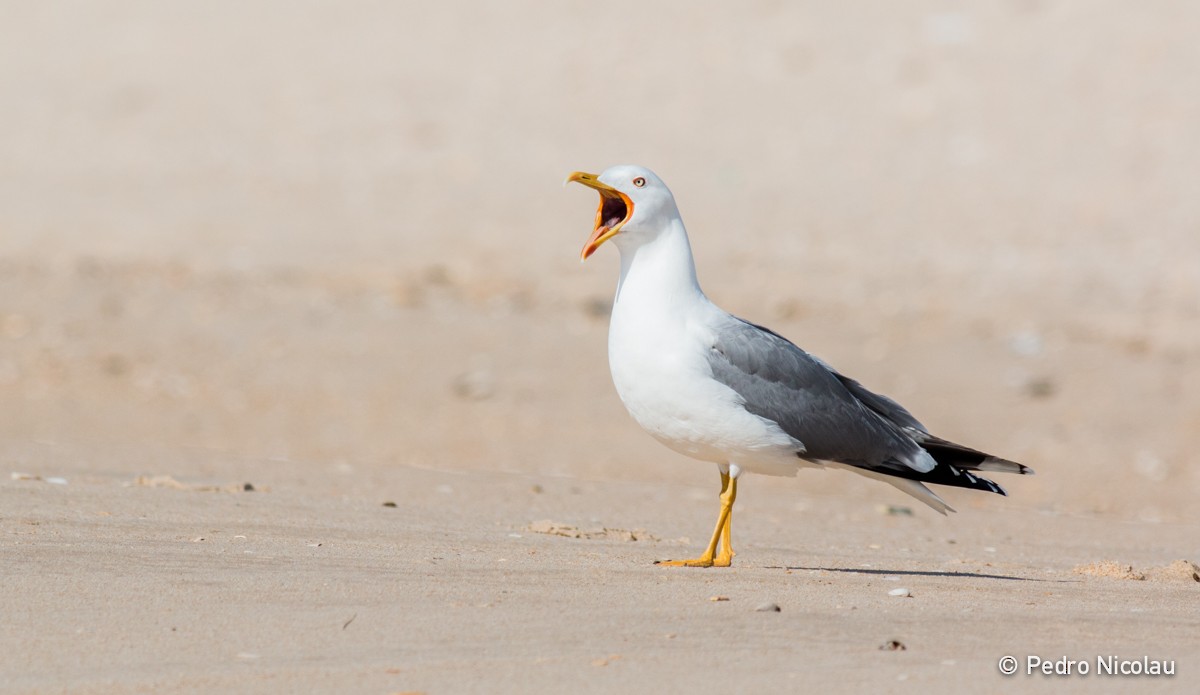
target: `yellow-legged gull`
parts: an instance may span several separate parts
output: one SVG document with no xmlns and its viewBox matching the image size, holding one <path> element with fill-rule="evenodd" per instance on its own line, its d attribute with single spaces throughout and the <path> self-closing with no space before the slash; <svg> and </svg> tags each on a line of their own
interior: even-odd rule
<svg viewBox="0 0 1200 695">
<path fill-rule="evenodd" d="M 656 439 L 680 453 L 717 464 L 721 479 L 720 512 L 711 540 L 700 558 L 662 562 L 678 566 L 729 566 L 733 556 L 730 527 L 739 474 L 746 472 L 793 476 L 801 467 L 837 467 L 892 484 L 943 514 L 953 510 L 923 482 L 1003 493 L 1003 489 L 975 472 L 1033 473 L 1028 467 L 938 438 L 895 401 L 872 392 L 770 330 L 736 318 L 712 304 L 700 289 L 688 237 L 672 193 L 653 171 L 624 164 L 595 175 L 575 171 L 567 179 L 595 189 L 601 195 L 593 232 L 580 253 L 583 260 L 611 238 L 620 251 L 621 271 L 609 331 L 609 362 L 615 388 L 632 417 Z"/>
</svg>

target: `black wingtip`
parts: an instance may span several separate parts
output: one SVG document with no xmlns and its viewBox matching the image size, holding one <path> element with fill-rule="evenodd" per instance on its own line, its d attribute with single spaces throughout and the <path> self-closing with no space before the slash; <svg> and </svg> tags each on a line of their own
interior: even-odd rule
<svg viewBox="0 0 1200 695">
<path fill-rule="evenodd" d="M 1007 492 L 998 484 L 988 479 L 977 476 L 968 471 L 956 469 L 955 467 L 944 463 L 940 468 L 945 467 L 951 469 L 956 478 L 955 482 L 939 484 L 949 484 L 953 486 L 963 487 L 991 492 L 1003 496 L 1007 496 Z"/>
<path fill-rule="evenodd" d="M 892 465 L 885 474 L 930 484 L 979 490 L 1007 496 L 1006 490 L 998 484 L 986 478 L 976 475 L 971 471 L 939 460 L 936 466 L 930 470 L 923 472 L 917 471 L 905 465 Z"/>
</svg>

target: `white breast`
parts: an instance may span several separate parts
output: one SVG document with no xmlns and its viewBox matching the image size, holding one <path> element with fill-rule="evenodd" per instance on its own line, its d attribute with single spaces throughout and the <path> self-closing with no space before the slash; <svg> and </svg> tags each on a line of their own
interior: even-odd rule
<svg viewBox="0 0 1200 695">
<path fill-rule="evenodd" d="M 676 215 L 651 235 L 618 235 L 615 240 L 621 250 L 621 277 L 610 325 L 609 360 L 616 391 L 633 418 L 654 437 L 676 451 L 695 458 L 764 473 L 792 475 L 803 462 L 794 455 L 801 446 L 774 423 L 745 411 L 739 394 L 712 378 L 708 358 L 717 330 L 734 319 L 710 302 L 699 288 L 686 231 Z"/>
<path fill-rule="evenodd" d="M 702 460 L 720 463 L 736 463 L 744 469 L 777 474 L 793 474 L 800 462 L 795 456 L 798 444 L 773 423 L 745 411 L 736 392 L 714 379 L 706 357 L 713 343 L 714 325 L 726 315 L 702 297 L 667 312 L 654 311 L 653 303 L 619 302 L 614 308 L 609 337 L 609 361 L 615 388 L 631 416 L 654 437 L 677 452 Z"/>
</svg>

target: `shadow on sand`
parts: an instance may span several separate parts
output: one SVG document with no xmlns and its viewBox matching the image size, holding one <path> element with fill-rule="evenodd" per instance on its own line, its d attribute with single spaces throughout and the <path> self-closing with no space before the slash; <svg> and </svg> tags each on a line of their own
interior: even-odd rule
<svg viewBox="0 0 1200 695">
<path fill-rule="evenodd" d="M 1035 578 L 961 571 L 937 571 L 897 570 L 861 568 L 803 567 L 799 566 L 770 566 L 765 569 L 784 569 L 794 571 L 816 571 L 876 575 L 937 577 L 979 579 L 992 579 L 1014 581 L 1052 582 L 1056 583 L 1069 582 L 1073 580 Z"/>
</svg>

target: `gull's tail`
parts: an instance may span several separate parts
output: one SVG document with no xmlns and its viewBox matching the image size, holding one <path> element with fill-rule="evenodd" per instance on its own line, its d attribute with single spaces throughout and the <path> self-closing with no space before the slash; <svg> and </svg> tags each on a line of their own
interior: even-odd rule
<svg viewBox="0 0 1200 695">
<path fill-rule="evenodd" d="M 1005 490 L 995 482 L 974 474 L 978 471 L 1012 473 L 1025 475 L 1034 474 L 1033 470 L 1019 463 L 1004 459 L 927 434 L 917 438 L 919 444 L 938 464 L 928 472 L 919 472 L 911 469 L 896 473 L 888 471 L 899 477 L 918 482 L 980 490 L 1006 496 Z"/>
<path fill-rule="evenodd" d="M 955 510 L 923 483 L 980 490 L 1006 496 L 1005 490 L 995 482 L 974 474 L 975 471 L 1033 474 L 1033 470 L 1021 464 L 994 456 L 923 433 L 915 437 L 920 445 L 935 461 L 936 465 L 928 471 L 922 472 L 905 465 L 899 465 L 882 470 L 842 464 L 848 470 L 889 483 L 904 492 L 920 500 L 942 514 Z"/>
</svg>

